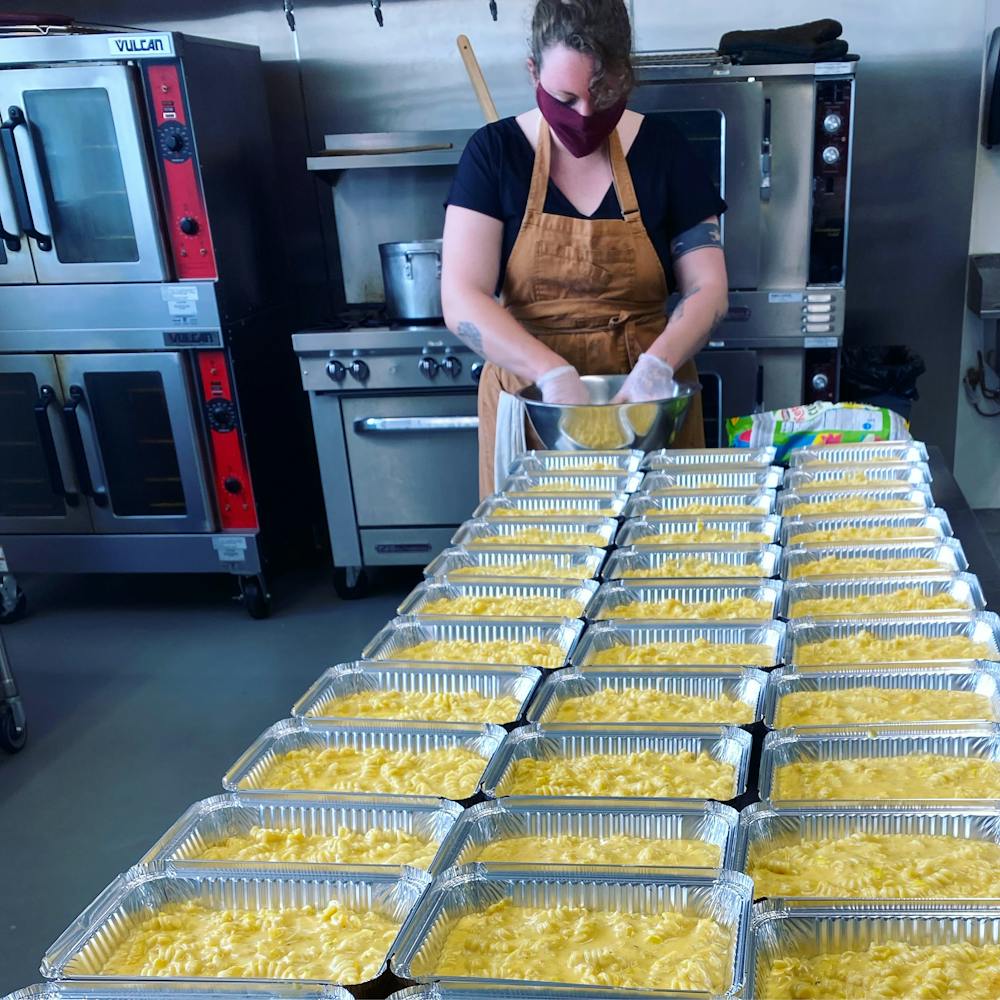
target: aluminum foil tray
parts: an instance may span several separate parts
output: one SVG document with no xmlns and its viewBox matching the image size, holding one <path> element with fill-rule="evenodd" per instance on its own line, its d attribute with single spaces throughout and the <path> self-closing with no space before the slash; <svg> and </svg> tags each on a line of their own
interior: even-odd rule
<svg viewBox="0 0 1000 1000">
<path fill-rule="evenodd" d="M 620 546 L 688 547 L 692 545 L 697 547 L 700 543 L 682 542 L 674 544 L 668 541 L 650 542 L 650 536 L 667 534 L 672 536 L 696 531 L 701 528 L 766 534 L 768 543 L 776 543 L 781 523 L 776 514 L 763 517 L 725 518 L 712 517 L 670 520 L 635 518 L 625 521 L 615 542 Z"/>
<path fill-rule="evenodd" d="M 783 661 L 786 625 L 780 622 L 770 622 L 765 624 L 714 622 L 633 622 L 625 620 L 600 622 L 590 626 L 574 652 L 571 662 L 578 667 L 591 666 L 596 653 L 617 647 L 626 648 L 653 643 L 672 642 L 685 642 L 703 639 L 713 643 L 762 645 L 766 652 L 766 663 L 752 666 L 775 666 Z M 751 666 L 747 664 L 727 664 L 731 666 Z"/>
<path fill-rule="evenodd" d="M 602 584 L 588 611 L 588 617 L 593 620 L 619 620 L 623 623 L 641 621 L 635 618 L 619 618 L 618 609 L 635 602 L 658 602 L 673 599 L 686 603 L 704 603 L 736 598 L 746 598 L 767 603 L 769 607 L 759 620 L 767 621 L 777 617 L 777 611 L 784 585 L 780 580 L 757 580 L 750 582 L 724 582 L 720 581 L 681 581 L 674 583 L 648 583 L 643 580 L 616 580 Z M 684 619 L 649 619 L 656 621 L 680 621 Z M 710 619 L 691 619 L 697 621 L 710 621 Z"/>
<path fill-rule="evenodd" d="M 753 515 L 742 511 L 731 515 L 736 517 L 749 516 L 766 516 L 774 511 L 776 500 L 776 490 L 743 490 L 713 491 L 707 495 L 704 491 L 691 490 L 681 492 L 654 495 L 644 492 L 634 494 L 628 501 L 624 515 L 629 518 L 641 517 L 660 520 L 678 517 L 687 520 L 701 516 L 726 516 L 725 507 L 754 507 L 757 513 Z M 686 512 L 682 508 L 695 502 L 709 502 L 719 506 L 720 511 L 701 515 Z"/>
<path fill-rule="evenodd" d="M 625 495 L 609 498 L 585 496 L 541 496 L 513 497 L 502 494 L 495 494 L 480 503 L 473 512 L 473 518 L 490 520 L 523 519 L 540 519 L 557 522 L 564 516 L 538 512 L 554 509 L 573 511 L 586 510 L 589 516 L 600 517 L 618 517 L 623 514 L 627 501 Z M 565 515 L 568 520 L 579 520 L 579 514 L 573 513 Z"/>
<path fill-rule="evenodd" d="M 455 824 L 435 861 L 441 870 L 475 862 L 484 845 L 519 837 L 542 837 L 575 836 L 603 839 L 619 835 L 662 841 L 685 839 L 717 845 L 720 852 L 720 867 L 732 868 L 738 846 L 739 813 L 729 807 L 712 801 L 684 806 L 665 806 L 655 800 L 633 800 L 590 798 L 546 798 L 543 803 L 536 797 L 508 797 L 479 803 L 464 811 L 459 822 Z M 518 863 L 523 869 L 536 870 L 541 867 L 550 870 L 554 866 Z"/>
<path fill-rule="evenodd" d="M 420 615 L 424 617 L 442 617 L 430 614 L 425 610 L 428 604 L 437 600 L 464 597 L 512 598 L 533 597 L 574 600 L 579 606 L 579 616 L 583 617 L 598 588 L 598 583 L 589 580 L 578 583 L 552 583 L 541 579 L 534 583 L 523 582 L 507 583 L 500 580 L 465 583 L 458 582 L 463 578 L 459 577 L 449 581 L 427 580 L 416 587 L 399 606 L 398 615 Z M 534 620 L 559 620 L 563 617 L 531 615 Z M 444 617 L 466 617 L 452 614 Z"/>
<path fill-rule="evenodd" d="M 242 980 L 222 980 L 204 981 L 201 985 L 188 981 L 166 980 L 124 981 L 76 980 L 36 984 L 10 993 L 2 1000 L 353 1000 L 353 994 L 341 987 L 328 985 L 309 985 L 287 980 L 263 984 Z"/>
<path fill-rule="evenodd" d="M 705 582 L 730 582 L 742 579 L 757 579 L 775 577 L 781 573 L 783 549 L 775 545 L 706 545 L 685 547 L 683 551 L 668 548 L 642 547 L 631 546 L 614 550 L 602 572 L 604 580 L 627 579 L 646 582 L 657 579 L 678 579 L 670 576 L 669 560 L 681 558 L 705 558 L 722 565 L 746 567 L 745 575 L 738 577 L 727 575 L 716 577 L 707 576 L 699 579 Z M 631 571 L 658 568 L 663 568 L 663 577 L 630 577 L 625 574 Z"/>
<path fill-rule="evenodd" d="M 114 879 L 52 945 L 42 961 L 41 970 L 45 978 L 121 981 L 121 977 L 104 977 L 95 971 L 133 925 L 168 903 L 195 900 L 212 909 L 256 910 L 263 908 L 283 910 L 311 905 L 322 909 L 334 898 L 349 906 L 375 910 L 403 923 L 430 883 L 430 875 L 407 867 L 384 872 L 376 869 L 305 874 L 301 870 L 288 877 L 271 872 L 237 873 L 220 869 L 180 874 L 171 872 L 161 865 L 138 865 Z M 183 983 L 215 984 L 227 981 L 219 978 L 192 977 Z M 393 942 L 378 974 L 384 971 L 397 942 Z M 238 983 L 273 982 L 268 979 L 239 979 Z M 359 986 L 363 984 L 349 983 L 336 985 Z M 144 977 L 129 977 L 144 982 Z"/>
<path fill-rule="evenodd" d="M 657 471 L 679 469 L 692 469 L 692 467 L 709 466 L 737 465 L 746 468 L 766 468 L 774 463 L 777 449 L 769 446 L 752 448 L 663 449 L 647 453 L 642 468 L 649 471 Z"/>
<path fill-rule="evenodd" d="M 750 733 L 736 727 L 679 726 L 661 727 L 616 726 L 590 727 L 567 726 L 547 727 L 531 724 L 509 733 L 499 751 L 492 759 L 483 778 L 483 790 L 490 798 L 506 797 L 514 761 L 524 758 L 548 759 L 558 757 L 575 758 L 607 753 L 625 754 L 647 750 L 675 754 L 685 751 L 709 753 L 714 759 L 732 764 L 736 770 L 732 799 L 746 791 L 752 740 Z M 550 796 L 519 796 L 526 801 L 550 801 Z M 664 799 L 644 799 L 664 803 L 693 801 L 689 799 Z M 637 800 L 625 797 L 607 797 L 619 802 L 632 802 Z"/>
<path fill-rule="evenodd" d="M 198 860 L 194 855 L 208 846 L 229 837 L 247 833 L 253 825 L 267 829 L 300 829 L 310 835 L 321 834 L 333 837 L 343 827 L 362 834 L 374 829 L 399 830 L 421 836 L 440 847 L 463 810 L 457 803 L 430 797 L 347 796 L 318 799 L 301 792 L 300 795 L 244 796 L 237 794 L 220 795 L 194 803 L 166 832 L 142 859 L 143 864 L 168 863 L 174 871 L 226 870 L 231 872 L 262 871 L 286 872 L 300 865 L 284 862 Z M 344 869 L 347 865 L 300 863 L 303 870 Z M 427 869 L 433 873 L 438 870 L 433 863 Z M 398 871 L 397 864 L 382 867 Z"/>
<path fill-rule="evenodd" d="M 873 577 L 814 578 L 796 579 L 784 583 L 780 613 L 786 619 L 796 618 L 795 605 L 800 601 L 832 598 L 849 599 L 887 594 L 904 588 L 917 590 L 928 597 L 947 595 L 963 603 L 968 611 L 982 611 L 985 607 L 985 599 L 977 577 L 968 573 L 926 575 L 897 575 Z M 959 614 L 962 609 L 951 609 L 907 611 L 893 612 L 893 617 L 930 617 L 940 614 Z M 871 616 L 863 613 L 855 614 L 840 612 L 836 614 L 809 616 L 815 619 L 828 617 L 842 619 Z"/>
<path fill-rule="evenodd" d="M 798 516 L 783 521 L 781 533 L 781 543 L 787 545 L 799 544 L 798 539 L 809 532 L 834 530 L 840 528 L 889 528 L 932 531 L 933 535 L 914 535 L 912 540 L 921 541 L 951 537 L 953 532 L 948 516 L 942 508 L 935 508 L 926 512 L 891 512 L 856 515 L 825 515 L 803 518 Z M 815 543 L 803 542 L 804 546 Z"/>
<path fill-rule="evenodd" d="M 609 667 L 570 668 L 551 675 L 539 686 L 526 714 L 528 721 L 556 727 L 569 724 L 577 727 L 602 728 L 607 725 L 652 727 L 678 724 L 695 725 L 688 720 L 631 720 L 613 719 L 598 723 L 558 722 L 555 717 L 562 703 L 571 698 L 585 697 L 607 688 L 619 691 L 636 689 L 715 699 L 730 698 L 742 703 L 753 713 L 748 720 L 722 720 L 707 724 L 716 730 L 720 724 L 747 725 L 762 718 L 768 675 L 761 670 L 749 668 L 662 668 L 639 666 L 635 667 Z"/>
<path fill-rule="evenodd" d="M 783 491 L 777 502 L 777 512 L 785 517 L 817 516 L 801 513 L 789 514 L 792 509 L 801 504 L 814 504 L 825 503 L 837 500 L 861 498 L 869 500 L 888 500 L 905 502 L 910 509 L 928 512 L 934 505 L 931 492 L 928 486 L 910 486 L 905 484 L 883 486 L 876 489 L 859 487 L 827 491 L 808 492 L 801 494 L 788 490 Z M 905 511 L 884 510 L 870 513 L 901 513 Z M 843 516 L 852 516 L 858 512 L 847 511 Z M 839 515 L 826 513 L 819 516 L 834 517 Z"/>
<path fill-rule="evenodd" d="M 585 626 L 580 621 L 564 619 L 559 623 L 516 618 L 474 619 L 435 617 L 400 616 L 390 621 L 366 646 L 362 652 L 362 658 L 372 660 L 392 660 L 411 646 L 424 641 L 468 640 L 474 642 L 539 640 L 559 646 L 564 660 L 554 666 L 564 666 Z M 528 667 L 538 664 L 523 664 Z"/>
<path fill-rule="evenodd" d="M 897 462 L 927 462 L 928 456 L 926 446 L 920 441 L 887 441 L 797 448 L 791 451 L 789 458 L 792 468 L 807 467 L 813 465 L 879 463 L 889 460 Z"/>
<path fill-rule="evenodd" d="M 848 800 L 771 800 L 777 767 L 803 760 L 847 760 L 859 757 L 905 757 L 915 754 L 938 754 L 953 757 L 1000 760 L 1000 726 L 950 724 L 946 726 L 868 726 L 863 732 L 843 728 L 803 731 L 792 730 L 771 732 L 765 737 L 759 773 L 759 792 L 761 800 L 781 809 L 823 805 L 838 808 L 849 808 L 853 805 L 881 807 L 909 802 L 922 802 L 926 805 L 986 801 L 982 799 L 877 798 L 852 802 Z M 491 761 L 491 769 L 504 761 L 507 755 L 504 748 Z"/>
<path fill-rule="evenodd" d="M 656 495 L 663 492 L 673 492 L 677 490 L 696 490 L 704 492 L 712 492 L 722 489 L 746 491 L 777 488 L 782 485 L 784 470 L 779 466 L 769 466 L 761 469 L 740 467 L 734 468 L 716 466 L 709 468 L 687 469 L 683 471 L 647 471 L 641 487 L 642 491 Z"/>
<path fill-rule="evenodd" d="M 644 458 L 644 452 L 637 449 L 618 450 L 570 451 L 556 450 L 530 450 L 520 455 L 513 461 L 509 470 L 510 475 L 557 474 L 561 473 L 580 474 L 613 472 L 628 475 L 638 471 Z M 595 463 L 599 463 L 606 468 L 594 469 Z"/>
<path fill-rule="evenodd" d="M 462 981 L 458 983 L 445 983 L 431 982 L 409 987 L 389 995 L 388 1000 L 568 1000 L 579 995 L 576 987 L 570 986 L 535 987 L 530 985 L 519 988 L 497 988 L 489 981 L 480 982 Z M 588 1000 L 632 1000 L 641 995 L 632 990 L 595 987 L 586 987 Z M 657 993 L 657 997 L 667 997 L 671 994 Z M 686 995 L 674 994 L 679 998 Z"/>
<path fill-rule="evenodd" d="M 762 902 L 754 907 L 747 963 L 747 984 L 744 1000 L 768 1000 L 762 990 L 770 967 L 776 959 L 796 955 L 816 955 L 831 951 L 866 950 L 870 945 L 898 941 L 926 945 L 966 942 L 976 945 L 995 945 L 1000 939 L 1000 911 L 993 907 L 961 901 L 905 903 L 896 901 L 861 903 L 855 900 L 799 901 L 789 899 Z"/>
<path fill-rule="evenodd" d="M 577 544 L 572 537 L 591 533 L 600 536 L 604 547 L 610 546 L 614 540 L 619 524 L 616 518 L 579 519 L 565 520 L 555 524 L 537 520 L 468 520 L 461 525 L 450 540 L 453 545 L 472 547 L 496 545 L 503 545 L 503 539 L 525 529 L 536 528 L 557 531 L 567 536 L 563 547 Z M 590 543 L 583 542 L 582 547 L 590 547 Z"/>
<path fill-rule="evenodd" d="M 989 646 L 993 654 L 989 659 L 1000 659 L 1000 618 L 993 612 L 979 612 L 973 614 L 961 613 L 920 618 L 895 616 L 861 617 L 849 619 L 800 619 L 787 624 L 786 663 L 796 664 L 798 651 L 802 645 L 838 638 L 846 638 L 864 629 L 878 638 L 963 636 Z M 901 662 L 927 662 L 918 660 Z"/>
<path fill-rule="evenodd" d="M 953 537 L 942 541 L 918 542 L 851 543 L 833 544 L 819 548 L 793 547 L 785 550 L 783 564 L 783 577 L 792 582 L 803 578 L 792 575 L 799 568 L 829 556 L 837 556 L 845 559 L 876 559 L 919 558 L 935 560 L 941 568 L 932 570 L 892 571 L 899 575 L 916 575 L 932 573 L 959 573 L 968 569 L 968 561 L 959 541 Z M 807 579 L 822 579 L 825 577 L 810 577 Z"/>
<path fill-rule="evenodd" d="M 926 724 L 947 726 L 954 723 L 1000 723 L 1000 674 L 996 665 L 992 667 L 958 665 L 933 669 L 879 666 L 869 670 L 859 667 L 851 667 L 845 670 L 836 669 L 799 671 L 781 669 L 771 674 L 765 697 L 764 720 L 769 729 L 777 729 L 782 699 L 793 693 L 847 691 L 862 688 L 874 688 L 882 690 L 958 691 L 981 695 L 989 700 L 988 716 L 956 720 L 933 720 Z M 838 721 L 810 726 L 796 725 L 796 731 L 833 726 L 844 729 L 854 728 L 854 724 Z M 915 721 L 902 723 L 910 728 L 925 724 Z M 533 703 L 527 717 L 534 722 L 535 716 Z M 894 720 L 880 719 L 879 724 L 890 724 Z M 870 723 L 858 724 L 862 728 L 870 728 Z"/>
<path fill-rule="evenodd" d="M 867 479 L 879 481 L 860 485 L 864 488 L 876 488 L 883 482 L 892 484 L 901 483 L 917 486 L 930 483 L 932 479 L 929 468 L 926 463 L 884 463 L 875 465 L 859 464 L 838 465 L 832 468 L 814 467 L 790 470 L 786 475 L 784 482 L 787 489 L 798 492 L 805 492 L 802 488 L 806 486 L 822 489 L 823 484 L 829 484 L 828 489 L 854 488 L 853 484 L 844 484 L 837 481 L 842 477 L 857 473 L 864 473 Z"/>
<path fill-rule="evenodd" d="M 574 582 L 591 579 L 597 576 L 606 556 L 605 550 L 601 548 L 557 547 L 532 547 L 519 549 L 503 546 L 496 549 L 467 549 L 460 547 L 450 547 L 442 551 L 423 571 L 425 577 L 442 580 L 449 580 L 451 574 L 460 569 L 474 569 L 482 571 L 481 580 L 501 579 L 504 583 L 520 579 L 524 582 L 553 582 L 557 579 Z M 541 560 L 553 560 L 563 575 L 557 578 L 542 578 L 532 577 L 518 578 L 507 576 L 500 578 L 490 576 L 491 569 L 511 566 L 527 560 Z M 463 574 L 454 577 L 453 582 L 467 583 L 477 578 Z"/>
<path fill-rule="evenodd" d="M 454 870 L 438 880 L 403 928 L 393 959 L 393 969 L 399 976 L 420 981 L 450 981 L 434 971 L 434 963 L 454 922 L 464 915 L 482 910 L 504 899 L 519 907 L 575 906 L 617 912 L 657 912 L 676 910 L 714 918 L 732 934 L 731 983 L 721 997 L 739 997 L 744 975 L 746 925 L 749 918 L 752 890 L 750 880 L 740 873 L 725 871 L 710 874 L 698 869 L 617 869 L 583 868 L 556 873 L 533 872 L 511 867 L 505 870 L 471 864 Z M 479 980 L 503 989 L 526 985 L 525 981 Z M 670 996 L 651 985 L 650 990 L 628 990 L 629 996 Z M 594 988 L 573 983 L 571 996 L 589 996 Z M 709 1000 L 710 993 L 687 993 L 675 995 Z"/>
<path fill-rule="evenodd" d="M 478 665 L 456 663 L 445 666 L 419 661 L 365 661 L 361 660 L 335 666 L 323 673 L 292 708 L 292 716 L 307 718 L 324 718 L 339 722 L 346 721 L 348 717 L 324 714 L 333 701 L 361 690 L 402 691 L 423 694 L 433 692 L 463 694 L 474 692 L 486 698 L 513 697 L 518 703 L 518 709 L 512 718 L 487 720 L 469 717 L 466 723 L 475 725 L 488 720 L 497 724 L 513 723 L 520 718 L 542 674 L 536 668 L 517 666 L 496 666 L 488 669 Z"/>
<path fill-rule="evenodd" d="M 575 493 L 612 497 L 633 493 L 638 490 L 642 481 L 642 474 L 638 472 L 629 474 L 599 473 L 539 473 L 510 475 L 501 485 L 499 492 L 510 495 L 545 495 L 547 486 L 559 496 L 571 496 Z M 566 490 L 565 485 L 570 480 L 577 488 L 572 491 Z"/>
<path fill-rule="evenodd" d="M 462 746 L 480 755 L 485 765 L 501 745 L 506 730 L 496 725 L 470 726 L 452 723 L 417 723 L 384 721 L 377 723 L 351 722 L 344 724 L 298 719 L 284 719 L 265 730 L 237 760 L 223 778 L 223 787 L 245 796 L 262 793 L 287 792 L 320 800 L 347 795 L 368 799 L 374 797 L 405 802 L 413 796 L 358 793 L 341 790 L 297 792 L 293 790 L 269 788 L 259 783 L 276 755 L 306 746 L 322 749 L 331 746 L 348 746 L 360 749 L 382 748 L 420 753 L 435 749 Z M 470 788 L 469 797 L 477 790 Z"/>
<path fill-rule="evenodd" d="M 773 809 L 759 803 L 748 806 L 740 815 L 740 834 L 738 842 L 738 859 L 732 867 L 748 872 L 753 863 L 766 852 L 803 841 L 849 837 L 854 834 L 916 836 L 943 836 L 963 840 L 986 841 L 1000 844 L 1000 807 L 992 805 L 960 808 L 932 807 L 905 809 Z M 454 835 L 465 816 L 452 829 Z"/>
</svg>

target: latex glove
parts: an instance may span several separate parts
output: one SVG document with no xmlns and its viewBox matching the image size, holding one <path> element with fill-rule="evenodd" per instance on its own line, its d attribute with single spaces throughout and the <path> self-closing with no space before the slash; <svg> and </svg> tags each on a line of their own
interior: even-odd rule
<svg viewBox="0 0 1000 1000">
<path fill-rule="evenodd" d="M 590 396 L 575 367 L 566 363 L 548 370 L 536 379 L 536 385 L 541 390 L 543 402 L 557 404 L 589 404 Z"/>
<path fill-rule="evenodd" d="M 619 391 L 610 402 L 615 403 L 644 402 L 672 397 L 675 392 L 674 371 L 671 365 L 654 355 L 645 352 L 640 354 L 638 360 Z"/>
</svg>

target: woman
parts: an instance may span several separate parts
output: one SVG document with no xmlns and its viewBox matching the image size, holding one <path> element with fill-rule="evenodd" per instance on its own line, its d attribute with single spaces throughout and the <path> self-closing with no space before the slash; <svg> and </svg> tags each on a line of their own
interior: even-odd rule
<svg viewBox="0 0 1000 1000">
<path fill-rule="evenodd" d="M 511 456 L 495 452 L 497 441 L 509 440 L 509 421 L 524 422 L 505 395 L 534 382 L 548 403 L 582 403 L 590 401 L 580 375 L 628 373 L 619 400 L 640 402 L 670 395 L 674 379 L 695 380 L 694 356 L 727 312 L 727 280 L 718 219 L 726 207 L 682 136 L 667 124 L 625 109 L 634 78 L 630 61 L 631 28 L 624 0 L 537 0 L 533 16 L 529 68 L 539 107 L 481 128 L 467 143 L 449 198 L 444 231 L 442 295 L 446 324 L 461 340 L 488 360 L 479 385 L 480 493 L 492 493 Z M 697 397 L 677 445 L 693 448 L 704 444 L 700 402 Z M 671 269 L 682 297 L 667 322 L 665 312 Z"/>
</svg>

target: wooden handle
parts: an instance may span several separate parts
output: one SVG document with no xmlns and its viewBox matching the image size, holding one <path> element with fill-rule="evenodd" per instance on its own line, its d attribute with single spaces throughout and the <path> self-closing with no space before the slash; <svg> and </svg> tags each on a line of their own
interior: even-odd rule
<svg viewBox="0 0 1000 1000">
<path fill-rule="evenodd" d="M 499 116 L 471 44 L 470 40 L 464 34 L 457 37 L 457 45 L 463 60 L 473 88 L 487 122 L 494 122 L 498 120 Z"/>
</svg>

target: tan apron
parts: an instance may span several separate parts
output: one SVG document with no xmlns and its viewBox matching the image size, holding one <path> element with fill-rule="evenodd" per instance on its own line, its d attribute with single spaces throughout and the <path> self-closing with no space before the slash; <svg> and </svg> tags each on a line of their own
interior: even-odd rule
<svg viewBox="0 0 1000 1000">
<path fill-rule="evenodd" d="M 617 132 L 610 134 L 609 148 L 614 184 L 624 218 L 608 220 L 577 219 L 543 212 L 550 172 L 551 140 L 548 124 L 541 120 L 531 183 L 522 225 L 508 262 L 500 301 L 529 332 L 579 370 L 580 374 L 626 374 L 664 329 L 668 285 L 661 262 L 643 224 L 633 184 Z M 484 367 L 478 390 L 480 495 L 485 496 L 494 491 L 494 454 L 498 400 L 501 390 L 513 393 L 529 384 L 490 362 Z M 674 447 L 705 447 L 701 400 L 697 395 Z M 690 360 L 677 371 L 678 380 L 697 381 L 697 370 Z M 541 446 L 528 427 L 528 447 Z"/>
</svg>

